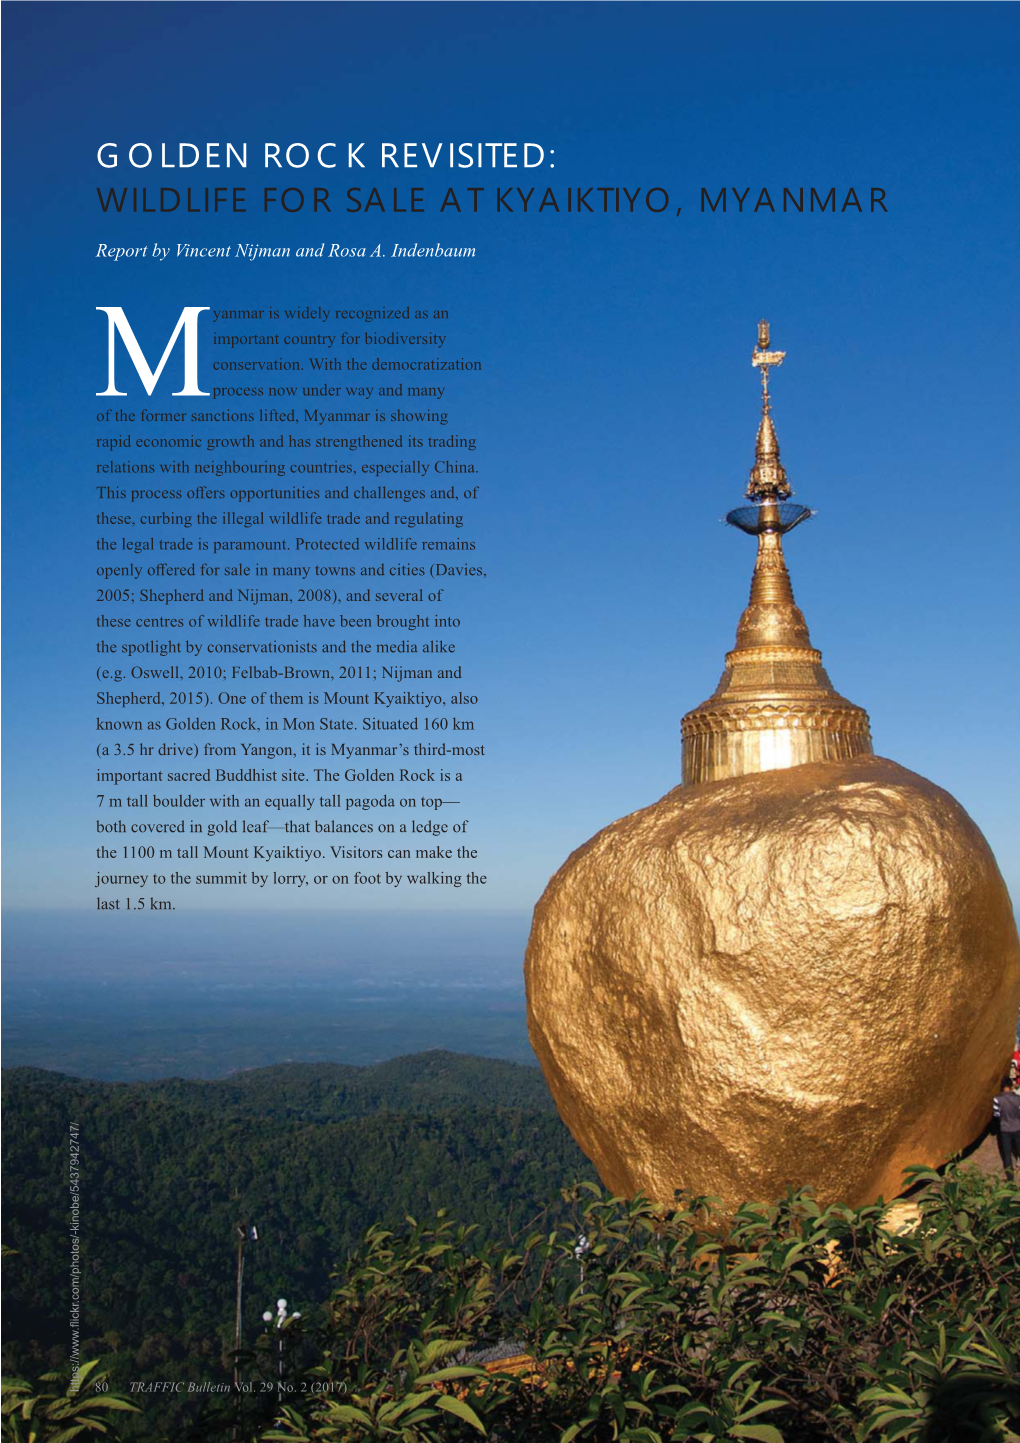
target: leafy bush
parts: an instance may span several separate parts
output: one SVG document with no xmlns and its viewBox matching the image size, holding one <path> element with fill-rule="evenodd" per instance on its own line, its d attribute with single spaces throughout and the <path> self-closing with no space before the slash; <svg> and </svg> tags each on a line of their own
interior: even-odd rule
<svg viewBox="0 0 1020 1443">
<path fill-rule="evenodd" d="M 18 1379 L 4 1380 L 2 1386 L 2 1436 L 6 1443 L 67 1443 L 76 1438 L 115 1437 L 108 1414 L 115 1412 L 138 1413 L 136 1406 L 118 1395 L 108 1393 L 107 1373 L 96 1373 L 97 1360 L 81 1365 L 73 1392 L 69 1384 L 62 1389 L 39 1393 L 28 1382 Z M 65 1382 L 57 1373 L 43 1375 L 42 1384 L 59 1385 Z"/>
<path fill-rule="evenodd" d="M 918 1169 L 920 1222 L 898 1235 L 883 1227 L 884 1208 L 819 1207 L 809 1193 L 791 1194 L 773 1206 L 745 1205 L 724 1233 L 711 1199 L 683 1198 L 672 1213 L 647 1202 L 609 1198 L 587 1182 L 565 1196 L 568 1224 L 533 1232 L 510 1250 L 477 1243 L 475 1233 L 442 1215 L 427 1227 L 410 1218 L 401 1234 L 374 1228 L 337 1278 L 320 1360 L 301 1386 L 321 1390 L 292 1399 L 261 1439 L 342 1443 L 379 1439 L 426 1443 L 486 1436 L 498 1443 L 665 1443 L 669 1440 L 748 1440 L 752 1443 L 893 1443 L 893 1439 L 929 1443 L 1020 1443 L 1020 1192 L 968 1168 L 950 1168 L 942 1175 Z M 519 1356 L 486 1366 L 486 1350 Z"/>
</svg>

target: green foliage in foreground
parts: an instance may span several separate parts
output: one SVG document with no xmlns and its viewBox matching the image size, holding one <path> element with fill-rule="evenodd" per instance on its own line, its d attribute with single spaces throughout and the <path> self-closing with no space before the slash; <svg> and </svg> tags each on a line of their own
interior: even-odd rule
<svg viewBox="0 0 1020 1443">
<path fill-rule="evenodd" d="M 278 1388 L 210 1402 L 185 1432 L 154 1397 L 127 1427 L 133 1438 L 211 1443 L 456 1443 L 486 1437 L 493 1443 L 672 1443 L 687 1439 L 761 1443 L 1020 1443 L 1020 1189 L 966 1166 L 919 1173 L 921 1223 L 896 1236 L 882 1228 L 883 1208 L 821 1208 L 804 1192 L 768 1207 L 747 1204 L 723 1237 L 709 1199 L 684 1199 L 676 1211 L 607 1197 L 585 1182 L 552 1203 L 543 1224 L 501 1246 L 442 1214 L 427 1225 L 409 1218 L 398 1231 L 374 1226 L 336 1277 L 321 1332 L 287 1323 L 284 1374 Z M 3 1439 L 16 1443 L 69 1443 L 74 1437 L 116 1437 L 117 1410 L 131 1409 L 85 1367 L 79 1395 L 59 1394 L 52 1374 L 35 1387 L 19 1381 L 4 1386 Z M 524 1355 L 515 1372 L 483 1367 L 488 1352 Z M 275 1377 L 276 1342 L 264 1340 L 270 1377 Z"/>
<path fill-rule="evenodd" d="M 357 1443 L 377 1439 L 424 1443 L 487 1437 L 497 1443 L 574 1443 L 747 1440 L 751 1443 L 894 1443 L 1020 1442 L 1020 1192 L 969 1168 L 950 1168 L 943 1176 L 923 1171 L 922 1223 L 898 1237 L 881 1229 L 882 1209 L 819 1208 L 808 1193 L 741 1210 L 724 1242 L 707 1231 L 711 1201 L 693 1198 L 671 1215 L 642 1200 L 607 1199 L 590 1183 L 577 1188 L 570 1226 L 535 1232 L 511 1249 L 478 1245 L 473 1231 L 441 1217 L 428 1227 L 409 1219 L 400 1234 L 374 1228 L 338 1278 L 319 1363 L 309 1376 L 324 1391 L 283 1408 L 258 1437 L 268 1443 Z M 521 1373 L 483 1371 L 477 1353 L 509 1340 L 532 1361 Z M 592 1246 L 580 1259 L 574 1250 L 581 1234 Z"/>
<path fill-rule="evenodd" d="M 53 1391 L 39 1393 L 28 1383 L 19 1379 L 4 1380 L 2 1386 L 2 1436 L 5 1443 L 67 1443 L 76 1438 L 117 1437 L 108 1415 L 115 1412 L 138 1413 L 138 1409 L 124 1398 L 108 1392 L 107 1374 L 94 1372 L 98 1364 L 94 1361 L 81 1365 L 74 1391 L 55 1373 L 44 1375 L 40 1383 L 54 1385 Z"/>
</svg>

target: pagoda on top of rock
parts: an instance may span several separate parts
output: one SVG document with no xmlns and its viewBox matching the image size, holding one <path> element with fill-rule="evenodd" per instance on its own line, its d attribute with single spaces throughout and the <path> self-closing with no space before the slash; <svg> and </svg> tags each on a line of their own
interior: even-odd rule
<svg viewBox="0 0 1020 1443">
<path fill-rule="evenodd" d="M 751 363 L 761 371 L 762 413 L 756 439 L 755 458 L 746 492 L 750 504 L 729 511 L 725 521 L 759 540 L 749 602 L 738 624 L 735 648 L 726 655 L 725 669 L 713 696 L 683 717 L 683 784 L 690 785 L 820 761 L 843 760 L 872 751 L 868 713 L 835 691 L 823 666 L 820 652 L 812 647 L 806 622 L 795 602 L 783 551 L 782 536 L 814 514 L 808 507 L 793 502 L 771 414 L 769 369 L 782 363 L 786 352 L 769 350 L 769 323 L 761 321 Z"/>
</svg>

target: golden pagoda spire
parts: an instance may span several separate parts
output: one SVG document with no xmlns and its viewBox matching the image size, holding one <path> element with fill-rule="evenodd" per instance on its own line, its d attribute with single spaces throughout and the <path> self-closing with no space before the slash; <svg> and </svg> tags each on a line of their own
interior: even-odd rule
<svg viewBox="0 0 1020 1443">
<path fill-rule="evenodd" d="M 809 508 L 790 502 L 791 494 L 772 418 L 768 379 L 769 368 L 782 364 L 786 353 L 770 350 L 769 322 L 761 321 L 751 363 L 762 372 L 762 412 L 756 439 L 755 458 L 746 492 L 750 504 L 729 512 L 727 522 L 759 539 L 749 601 L 738 625 L 735 648 L 727 655 L 725 669 L 713 696 L 683 718 L 683 783 L 689 785 L 818 761 L 840 760 L 872 751 L 868 714 L 835 692 L 822 664 L 821 653 L 813 648 L 804 617 L 796 605 L 782 547 L 782 535 L 813 515 Z"/>
<path fill-rule="evenodd" d="M 755 463 L 752 468 L 746 494 L 751 501 L 785 500 L 792 494 L 780 458 L 778 440 L 771 417 L 771 402 L 768 385 L 770 367 L 782 365 L 786 352 L 769 350 L 770 336 L 769 322 L 761 320 L 758 325 L 758 343 L 752 355 L 752 365 L 760 369 L 762 389 L 762 413 L 756 438 Z"/>
</svg>

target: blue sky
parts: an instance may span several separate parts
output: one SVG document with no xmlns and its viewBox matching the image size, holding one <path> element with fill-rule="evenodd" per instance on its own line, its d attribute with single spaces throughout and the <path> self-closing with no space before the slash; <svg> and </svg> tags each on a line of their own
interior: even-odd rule
<svg viewBox="0 0 1020 1443">
<path fill-rule="evenodd" d="M 612 819 L 656 799 L 679 781 L 679 717 L 713 690 L 747 593 L 754 546 L 717 522 L 741 497 L 752 456 L 758 388 L 748 360 L 761 314 L 788 357 L 773 386 L 777 429 L 796 496 L 820 513 L 786 548 L 797 595 L 837 688 L 870 711 L 876 750 L 946 786 L 984 829 L 1015 892 L 1018 879 L 1015 644 L 1017 261 L 1017 9 L 998 5 L 197 4 L 5 6 L 7 281 L 6 333 L 7 905 L 52 908 L 94 906 L 95 842 L 95 393 L 105 385 L 105 332 L 96 305 L 123 305 L 147 349 L 161 348 L 183 305 L 403 304 L 450 310 L 449 347 L 484 364 L 447 393 L 452 428 L 478 437 L 481 491 L 473 527 L 487 583 L 456 593 L 465 673 L 488 754 L 461 791 L 490 884 L 458 905 L 526 910 L 568 852 Z M 518 182 L 521 172 L 300 173 L 294 184 L 425 186 L 426 215 L 103 216 L 95 186 L 174 184 L 178 173 L 102 171 L 95 159 L 100 143 L 248 142 L 254 162 L 240 178 L 257 195 L 262 142 L 423 142 L 535 141 L 556 154 L 528 185 L 664 187 L 672 203 L 662 215 L 493 214 L 494 185 Z M 168 244 L 466 244 L 477 248 L 473 262 L 107 262 L 94 259 L 98 244 L 141 245 Z M 781 192 L 784 186 L 886 191 L 887 214 L 699 213 L 700 188 Z M 437 213 L 446 184 L 487 186 L 480 215 Z M 357 899 L 366 909 L 408 906 L 406 897 L 378 892 Z M 211 892 L 188 905 L 237 905 Z M 191 184 L 226 183 L 196 168 Z M 270 893 L 244 905 L 279 907 Z"/>
</svg>

